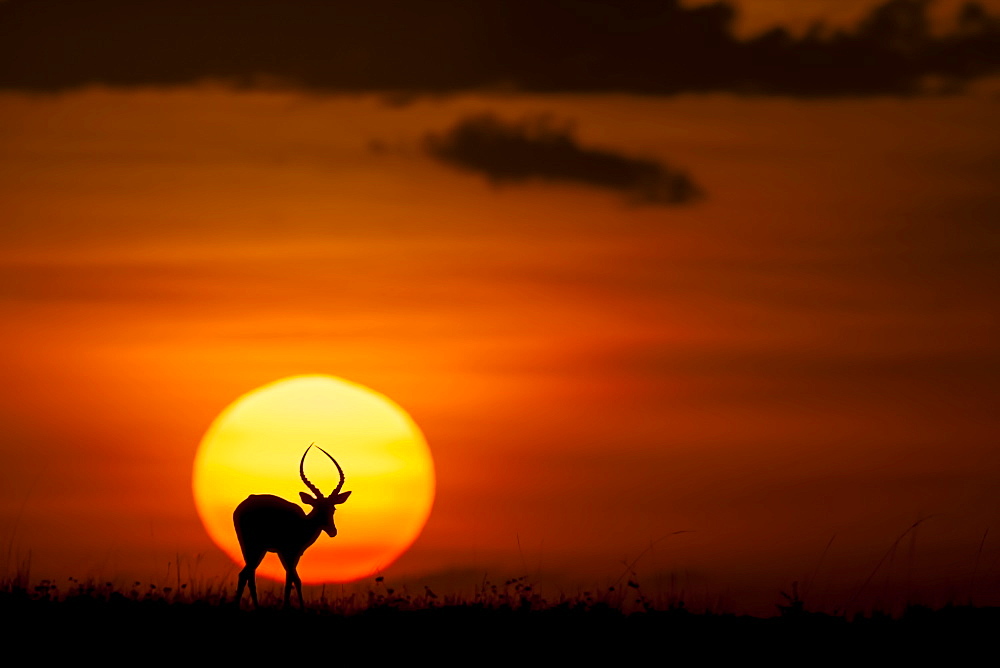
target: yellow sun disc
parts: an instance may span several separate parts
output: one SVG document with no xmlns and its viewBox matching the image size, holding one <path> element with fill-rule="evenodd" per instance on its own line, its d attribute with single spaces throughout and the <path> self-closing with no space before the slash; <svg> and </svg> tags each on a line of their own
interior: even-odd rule
<svg viewBox="0 0 1000 668">
<path fill-rule="evenodd" d="M 408 549 L 420 533 L 430 513 L 436 484 L 430 451 L 419 429 L 405 411 L 386 397 L 363 386 L 331 376 L 309 375 L 283 379 L 259 388 L 237 399 L 216 418 L 201 442 L 194 464 L 193 487 L 197 510 L 206 529 L 214 542 L 242 567 L 243 562 L 232 519 L 234 509 L 250 494 L 272 494 L 301 505 L 307 513 L 311 508 L 300 503 L 299 493 L 309 491 L 299 476 L 299 460 L 311 442 L 329 452 L 342 467 L 347 478 L 342 491 L 353 493 L 334 515 L 338 536 L 330 539 L 324 532 L 306 551 L 297 569 L 304 583 L 343 582 L 366 577 L 386 567 Z M 305 476 L 327 496 L 340 482 L 337 468 L 323 453 L 313 447 L 305 459 Z M 283 581 L 285 572 L 274 555 L 267 556 L 257 574 Z"/>
</svg>

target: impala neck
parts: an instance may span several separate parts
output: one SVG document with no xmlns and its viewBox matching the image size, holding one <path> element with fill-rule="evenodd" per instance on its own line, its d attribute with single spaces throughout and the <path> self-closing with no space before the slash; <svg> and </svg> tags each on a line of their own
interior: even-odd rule
<svg viewBox="0 0 1000 668">
<path fill-rule="evenodd" d="M 330 509 L 320 504 L 316 504 L 306 516 L 306 534 L 307 546 L 316 541 L 321 531 L 326 530 L 332 530 L 332 535 L 336 535 L 336 531 Z"/>
</svg>

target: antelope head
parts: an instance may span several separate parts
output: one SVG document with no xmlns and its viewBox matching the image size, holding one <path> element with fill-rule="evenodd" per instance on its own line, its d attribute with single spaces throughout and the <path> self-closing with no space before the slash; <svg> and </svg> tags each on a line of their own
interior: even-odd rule
<svg viewBox="0 0 1000 668">
<path fill-rule="evenodd" d="M 345 479 L 344 473 L 338 462 L 327 452 L 318 446 L 315 446 L 329 458 L 337 468 L 340 478 L 338 485 L 328 496 L 324 496 L 318 488 L 309 481 L 304 472 L 304 460 L 310 448 L 314 447 L 312 443 L 304 452 L 300 462 L 300 475 L 305 485 L 312 491 L 313 495 L 300 491 L 300 500 L 314 509 L 308 515 L 319 522 L 319 528 L 326 532 L 328 536 L 335 537 L 337 533 L 333 517 L 336 505 L 346 502 L 352 491 L 341 492 Z"/>
</svg>

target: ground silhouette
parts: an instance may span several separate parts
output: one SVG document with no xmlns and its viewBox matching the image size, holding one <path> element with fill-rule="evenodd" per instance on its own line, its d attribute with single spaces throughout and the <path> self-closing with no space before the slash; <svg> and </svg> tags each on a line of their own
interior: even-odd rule
<svg viewBox="0 0 1000 668">
<path fill-rule="evenodd" d="M 650 607 L 627 612 L 601 601 L 566 599 L 556 602 L 542 602 L 528 592 L 513 600 L 439 601 L 428 596 L 392 599 L 379 595 L 350 612 L 339 611 L 337 600 L 309 604 L 304 610 L 266 606 L 256 611 L 238 609 L 224 595 L 196 598 L 176 594 L 123 592 L 111 588 L 80 585 L 58 596 L 50 584 L 30 590 L 9 585 L 0 590 L 0 606 L 9 656 L 23 650 L 35 657 L 64 658 L 133 656 L 186 661 L 218 658 L 256 662 L 366 659 L 389 660 L 479 661 L 501 656 L 511 661 L 536 663 L 544 661 L 643 660 L 668 661 L 741 660 L 756 657 L 802 662 L 891 658 L 928 658 L 940 651 L 951 661 L 992 646 L 1000 609 L 952 605 L 936 610 L 912 605 L 899 617 L 875 613 L 838 617 L 787 606 L 769 618 L 713 612 L 690 613 L 682 604 L 662 609 Z"/>
</svg>

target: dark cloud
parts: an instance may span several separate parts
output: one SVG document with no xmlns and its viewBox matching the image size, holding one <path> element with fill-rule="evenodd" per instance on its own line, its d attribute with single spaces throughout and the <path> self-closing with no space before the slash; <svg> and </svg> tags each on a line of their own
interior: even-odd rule
<svg viewBox="0 0 1000 668">
<path fill-rule="evenodd" d="M 962 8 L 955 32 L 937 37 L 928 30 L 927 0 L 887 0 L 852 31 L 831 32 L 820 25 L 800 39 L 779 28 L 747 41 L 734 37 L 735 9 L 723 2 L 685 8 L 678 0 L 368 0 L 364 3 L 333 0 L 10 0 L 0 3 L 0 87 L 31 90 L 58 90 L 95 83 L 119 86 L 182 84 L 213 77 L 248 87 L 279 82 L 319 91 L 393 91 L 401 95 L 465 90 L 496 86 L 532 91 L 625 91 L 659 95 L 690 91 L 729 91 L 800 95 L 845 95 L 918 92 L 930 76 L 955 85 L 1000 71 L 1000 21 L 972 2 Z"/>
<path fill-rule="evenodd" d="M 683 173 L 672 170 L 657 161 L 630 157 L 607 150 L 582 147 L 578 144 L 569 124 L 558 124 L 550 117 L 542 115 L 507 123 L 489 113 L 464 118 L 442 135 L 429 135 L 426 139 L 427 149 L 431 155 L 449 164 L 483 174 L 496 183 L 525 181 L 535 179 L 569 182 L 622 192 L 638 203 L 673 205 L 689 202 L 700 195 L 699 188 Z"/>
</svg>

